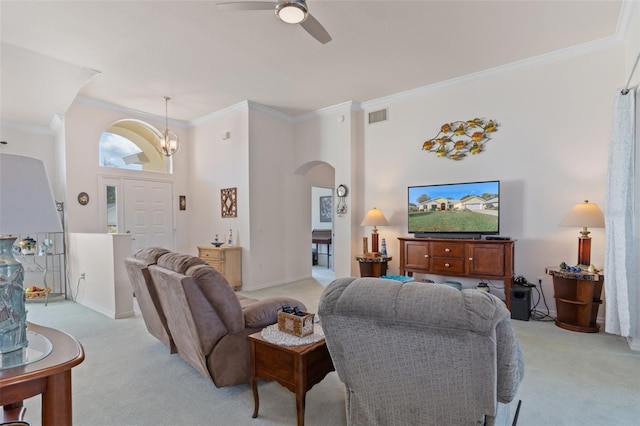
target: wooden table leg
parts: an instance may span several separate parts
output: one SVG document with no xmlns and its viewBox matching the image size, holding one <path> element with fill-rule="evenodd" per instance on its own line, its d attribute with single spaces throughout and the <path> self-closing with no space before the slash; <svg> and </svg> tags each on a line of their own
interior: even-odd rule
<svg viewBox="0 0 640 426">
<path fill-rule="evenodd" d="M 297 357 L 294 362 L 294 367 L 298 372 L 295 392 L 296 402 L 297 426 L 304 426 L 304 425 L 307 385 L 307 368 L 306 358 Z"/>
<path fill-rule="evenodd" d="M 42 395 L 42 424 L 50 426 L 72 426 L 72 404 L 71 381 L 71 370 L 67 370 L 50 376 L 46 379 L 46 388 Z"/>
<path fill-rule="evenodd" d="M 259 406 L 259 398 L 257 385 L 256 372 L 255 357 L 256 346 L 254 341 L 250 341 L 251 357 L 251 371 L 250 382 L 253 395 L 254 399 L 254 410 L 252 418 L 257 418 L 258 414 Z"/>
<path fill-rule="evenodd" d="M 257 418 L 258 414 L 259 406 L 259 399 L 257 385 L 257 381 L 254 376 L 253 378 L 252 376 L 251 382 L 251 386 L 253 394 L 254 400 L 254 411 L 252 417 L 253 418 Z"/>
<path fill-rule="evenodd" d="M 297 422 L 297 426 L 304 426 L 305 409 L 306 397 L 306 390 L 302 390 L 296 393 L 296 400 Z"/>
<path fill-rule="evenodd" d="M 1 416 L 0 421 L 5 422 L 16 421 L 20 421 L 24 420 L 24 416 L 26 411 L 26 409 L 23 405 L 22 401 L 19 402 L 5 405 L 3 407 L 2 418 Z"/>
</svg>

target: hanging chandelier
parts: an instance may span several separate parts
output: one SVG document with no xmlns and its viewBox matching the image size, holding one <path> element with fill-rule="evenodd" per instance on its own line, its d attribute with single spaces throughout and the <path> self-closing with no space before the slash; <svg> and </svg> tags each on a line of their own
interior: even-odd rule
<svg viewBox="0 0 640 426">
<path fill-rule="evenodd" d="M 168 128 L 168 101 L 172 98 L 165 96 L 165 129 L 161 137 L 159 137 L 157 142 L 156 149 L 162 154 L 168 157 L 172 156 L 179 151 L 180 147 L 180 143 L 177 135 Z"/>
</svg>

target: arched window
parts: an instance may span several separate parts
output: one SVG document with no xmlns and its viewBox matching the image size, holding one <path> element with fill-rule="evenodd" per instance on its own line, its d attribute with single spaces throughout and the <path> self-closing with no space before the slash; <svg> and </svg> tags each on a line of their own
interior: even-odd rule
<svg viewBox="0 0 640 426">
<path fill-rule="evenodd" d="M 133 119 L 123 119 L 114 123 L 103 132 L 100 139 L 99 160 L 99 166 L 135 170 L 154 171 L 158 172 L 171 173 L 171 159 L 164 156 L 157 151 L 155 147 L 156 140 L 162 134 L 156 128 L 145 122 Z"/>
</svg>

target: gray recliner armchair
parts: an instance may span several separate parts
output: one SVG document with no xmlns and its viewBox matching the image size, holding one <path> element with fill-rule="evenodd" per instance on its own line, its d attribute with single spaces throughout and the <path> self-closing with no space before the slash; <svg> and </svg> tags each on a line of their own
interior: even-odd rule
<svg viewBox="0 0 640 426">
<path fill-rule="evenodd" d="M 346 385 L 346 402 L 348 425 L 453 425 L 510 424 L 509 404 L 515 397 L 524 372 L 521 350 L 510 323 L 510 314 L 503 302 L 491 294 L 476 290 L 459 290 L 439 284 L 408 283 L 376 278 L 342 278 L 331 283 L 322 294 L 318 312 L 331 356 L 340 379 Z"/>
<path fill-rule="evenodd" d="M 139 251 L 131 257 L 124 260 L 126 269 L 139 307 L 146 327 L 149 332 L 168 347 L 171 354 L 177 351 L 169 330 L 166 318 L 157 293 L 157 290 L 148 270 L 148 266 L 156 263 L 159 257 L 170 252 L 169 250 L 158 247 L 149 247 Z"/>
</svg>

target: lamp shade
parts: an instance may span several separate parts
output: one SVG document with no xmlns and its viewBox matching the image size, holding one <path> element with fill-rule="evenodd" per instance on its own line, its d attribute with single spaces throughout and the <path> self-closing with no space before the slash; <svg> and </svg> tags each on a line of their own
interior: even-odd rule
<svg viewBox="0 0 640 426">
<path fill-rule="evenodd" d="M 381 211 L 376 208 L 372 208 L 374 209 L 369 210 L 363 221 L 362 220 L 361 226 L 388 226 L 389 224 L 387 220 Z"/>
<path fill-rule="evenodd" d="M 28 157 L 6 154 L 0 154 L 0 235 L 9 235 L 44 232 L 62 232 L 62 226 L 45 168 L 44 163 L 40 160 Z"/>
<path fill-rule="evenodd" d="M 580 227 L 603 228 L 605 225 L 603 211 L 594 203 L 590 203 L 587 199 L 585 202 L 576 204 L 571 210 L 563 219 L 560 224 L 561 226 Z"/>
</svg>

